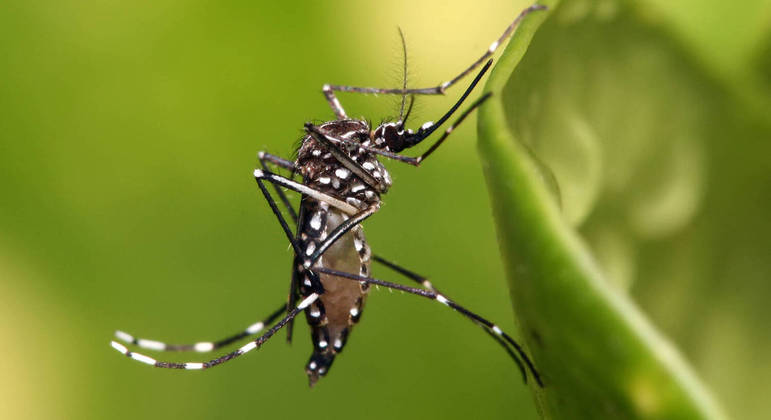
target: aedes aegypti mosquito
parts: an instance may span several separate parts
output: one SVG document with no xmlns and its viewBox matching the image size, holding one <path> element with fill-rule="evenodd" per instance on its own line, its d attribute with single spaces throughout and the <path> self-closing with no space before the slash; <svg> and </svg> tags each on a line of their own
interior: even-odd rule
<svg viewBox="0 0 771 420">
<path fill-rule="evenodd" d="M 434 287 L 426 278 L 373 254 L 366 242 L 361 223 L 380 209 L 381 197 L 392 184 L 386 168 L 377 160 L 377 155 L 417 166 L 439 147 L 452 131 L 490 96 L 483 95 L 462 112 L 427 151 L 415 158 L 397 154 L 403 150 L 418 145 L 440 127 L 454 114 L 478 83 L 492 63 L 491 56 L 528 13 L 546 8 L 541 5 L 534 5 L 522 11 L 480 58 L 452 79 L 435 87 L 412 89 L 406 88 L 406 75 L 401 89 L 366 88 L 337 85 L 323 85 L 323 93 L 337 119 L 319 125 L 305 124 L 305 133 L 294 162 L 263 152 L 258 155 L 262 168 L 254 171 L 256 181 L 294 250 L 293 270 L 288 300 L 267 317 L 236 334 L 218 341 L 179 345 L 138 338 L 121 331 L 115 333 L 119 340 L 148 350 L 209 352 L 256 334 L 273 324 L 265 333 L 236 350 L 206 362 L 175 363 L 162 361 L 129 350 L 114 340 L 111 347 L 132 359 L 160 368 L 195 370 L 210 368 L 222 364 L 261 346 L 286 325 L 290 341 L 293 320 L 303 310 L 310 328 L 314 349 L 305 369 L 311 386 L 328 372 L 337 354 L 342 351 L 353 325 L 359 321 L 370 284 L 378 285 L 431 299 L 450 307 L 481 327 L 504 348 L 517 364 L 526 382 L 529 371 L 540 387 L 541 379 L 530 359 L 517 342 L 495 324 L 460 305 Z M 349 118 L 334 93 L 347 92 L 377 94 L 397 94 L 402 96 L 399 118 L 396 122 L 386 122 L 372 130 L 368 122 Z M 415 131 L 404 127 L 416 95 L 439 95 L 482 64 L 485 63 L 461 97 L 436 123 L 427 122 Z M 370 278 L 370 264 L 373 260 L 419 284 L 423 289 Z M 296 232 L 292 230 L 265 184 L 265 180 L 273 184 L 277 195 L 296 225 Z M 302 195 L 298 213 L 292 206 L 282 187 Z M 293 176 L 286 178 L 269 171 L 268 164 L 289 170 Z M 302 183 L 293 180 L 295 174 L 302 175 Z M 406 98 L 409 94 L 410 102 L 405 113 Z"/>
</svg>

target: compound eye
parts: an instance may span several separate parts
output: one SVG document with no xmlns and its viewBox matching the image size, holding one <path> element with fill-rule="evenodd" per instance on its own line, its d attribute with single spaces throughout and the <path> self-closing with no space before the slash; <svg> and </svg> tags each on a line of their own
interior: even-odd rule
<svg viewBox="0 0 771 420">
<path fill-rule="evenodd" d="M 389 149 L 394 152 L 398 152 L 404 149 L 404 145 L 403 136 L 399 134 L 395 126 L 391 125 L 384 127 L 384 131 L 383 136 Z"/>
</svg>

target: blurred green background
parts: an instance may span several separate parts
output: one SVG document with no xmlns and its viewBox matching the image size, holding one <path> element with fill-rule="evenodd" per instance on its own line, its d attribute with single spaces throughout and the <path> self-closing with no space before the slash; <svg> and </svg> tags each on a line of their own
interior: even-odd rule
<svg viewBox="0 0 771 420">
<path fill-rule="evenodd" d="M 280 230 L 251 177 L 258 149 L 290 157 L 304 122 L 333 118 L 319 90 L 323 82 L 396 87 L 402 75 L 398 25 L 407 33 L 412 87 L 445 80 L 477 57 L 528 2 L 295 2 L 290 6 L 249 2 L 36 2 L 6 1 L 0 8 L 0 317 L 0 364 L 0 408 L 4 418 L 265 418 L 273 416 L 328 418 L 535 418 L 535 409 L 514 365 L 493 341 L 457 315 L 420 299 L 383 290 L 373 292 L 363 318 L 329 376 L 309 391 L 303 368 L 311 349 L 306 328 L 300 323 L 291 347 L 279 336 L 257 352 L 209 372 L 172 372 L 144 367 L 119 356 L 107 345 L 115 328 L 169 342 L 211 340 L 240 329 L 265 315 L 286 297 L 291 255 Z M 744 209 L 732 213 L 729 199 L 695 222 L 732 227 L 734 217 L 758 221 L 754 234 L 732 236 L 725 246 L 741 258 L 718 276 L 680 281 L 675 270 L 662 281 L 636 281 L 630 290 L 659 327 L 677 343 L 721 401 L 738 418 L 758 417 L 769 412 L 771 334 L 768 329 L 769 268 L 769 167 L 744 143 L 733 138 L 720 153 L 753 154 L 755 163 L 737 171 L 736 200 Z M 428 276 L 449 295 L 516 332 L 475 145 L 473 119 L 420 169 L 390 163 L 394 184 L 380 213 L 365 225 L 374 251 Z M 648 4 L 711 77 L 748 102 L 768 100 L 771 9 L 769 0 L 748 1 L 741 9 L 720 2 L 651 0 Z M 398 112 L 397 98 L 342 96 L 349 116 L 365 116 L 375 123 Z M 414 121 L 434 120 L 461 93 L 455 89 L 447 98 L 428 98 L 417 101 Z M 377 266 L 376 277 L 404 281 Z M 745 134 L 764 129 L 748 123 Z M 172 354 L 171 360 L 187 361 L 192 358 Z M 647 243 L 646 258 L 656 249 Z"/>
</svg>

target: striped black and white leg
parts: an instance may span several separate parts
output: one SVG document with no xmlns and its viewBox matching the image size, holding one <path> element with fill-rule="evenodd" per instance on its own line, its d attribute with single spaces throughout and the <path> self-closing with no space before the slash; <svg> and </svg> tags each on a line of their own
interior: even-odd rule
<svg viewBox="0 0 771 420">
<path fill-rule="evenodd" d="M 327 101 L 334 113 L 338 120 L 348 119 L 348 117 L 339 101 L 336 96 L 334 92 L 336 90 L 333 85 L 326 84 L 322 86 L 322 91 Z"/>
<path fill-rule="evenodd" d="M 250 351 L 260 347 L 291 320 L 318 299 L 319 295 L 317 293 L 313 293 L 303 300 L 283 318 L 258 338 L 248 343 L 237 350 L 226 354 L 217 358 L 204 362 L 187 362 L 181 363 L 175 362 L 159 361 L 146 355 L 131 351 L 122 344 L 112 340 L 111 345 L 114 349 L 128 357 L 142 363 L 161 368 L 192 370 L 196 370 L 207 369 L 225 363 Z"/>
<path fill-rule="evenodd" d="M 266 170 L 258 169 L 254 169 L 254 176 L 260 186 L 264 180 L 288 189 L 308 196 L 315 200 L 325 202 L 349 215 L 354 215 L 361 210 L 356 207 L 332 196 L 316 190 L 305 185 L 278 175 Z"/>
<path fill-rule="evenodd" d="M 296 172 L 296 168 L 293 162 L 272 154 L 262 151 L 258 152 L 258 158 L 263 169 L 269 171 L 268 165 L 269 163 L 273 165 L 290 171 L 291 173 L 290 178 L 293 178 Z M 297 213 L 284 192 L 279 185 L 274 183 L 273 185 L 276 193 L 288 212 L 291 218 L 296 224 L 298 219 Z"/>
<path fill-rule="evenodd" d="M 440 95 L 445 93 L 445 90 L 455 84 L 492 56 L 498 48 L 513 32 L 521 20 L 526 16 L 534 11 L 546 9 L 546 6 L 536 4 L 525 9 L 516 17 L 499 38 L 495 40 L 481 56 L 467 68 L 451 79 L 434 87 L 404 89 L 406 88 L 390 89 L 367 87 L 358 87 L 343 85 L 324 85 L 323 90 L 324 94 L 333 110 L 339 119 L 347 118 L 333 92 L 347 92 L 367 94 L 431 95 Z"/>
<path fill-rule="evenodd" d="M 380 256 L 374 255 L 373 260 L 398 273 L 422 286 L 427 289 L 437 294 L 442 294 L 427 278 L 398 265 Z M 508 343 L 500 336 L 496 334 L 485 325 L 478 322 L 473 319 L 469 319 L 480 327 L 497 342 L 498 342 L 515 362 L 523 376 L 523 381 L 527 381 L 525 367 L 520 359 Z"/>
<path fill-rule="evenodd" d="M 170 344 L 159 341 L 135 337 L 123 331 L 117 330 L 114 337 L 128 344 L 134 345 L 140 348 L 156 351 L 172 351 L 179 352 L 184 351 L 209 352 L 226 346 L 259 333 L 268 325 L 270 325 L 286 311 L 286 307 L 282 303 L 281 307 L 276 310 L 263 320 L 254 323 L 240 332 L 216 341 L 203 341 L 192 344 Z"/>
<path fill-rule="evenodd" d="M 269 170 L 268 163 L 289 170 L 290 174 L 289 178 L 293 178 L 297 171 L 294 162 L 260 150 L 258 153 L 258 158 L 264 170 Z M 290 217 L 296 226 L 298 221 L 299 214 L 294 208 L 280 185 L 272 183 L 274 190 L 283 204 Z M 286 306 L 287 311 L 294 307 L 297 301 L 298 295 L 297 291 L 299 282 L 298 273 L 296 270 L 292 270 L 292 275 L 289 288 Z M 287 343 L 291 344 L 293 332 L 294 319 L 290 321 L 286 326 Z"/>
<path fill-rule="evenodd" d="M 455 310 L 464 316 L 481 325 L 513 347 L 526 366 L 539 386 L 543 386 L 540 376 L 532 362 L 519 344 L 498 326 L 486 319 L 458 304 L 445 295 L 434 291 L 421 289 L 390 282 L 331 269 L 324 267 L 315 267 L 316 271 L 356 281 L 363 282 L 401 291 L 431 299 L 436 301 Z"/>
</svg>

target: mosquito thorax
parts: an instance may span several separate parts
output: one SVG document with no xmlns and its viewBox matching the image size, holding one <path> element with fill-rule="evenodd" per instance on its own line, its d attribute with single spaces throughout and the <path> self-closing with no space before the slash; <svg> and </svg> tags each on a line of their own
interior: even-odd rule
<svg viewBox="0 0 771 420">
<path fill-rule="evenodd" d="M 317 127 L 327 135 L 346 141 L 339 147 L 385 188 L 370 185 L 347 168 L 311 135 L 305 135 L 297 154 L 296 167 L 305 180 L 306 184 L 326 193 L 337 197 L 358 208 L 363 209 L 380 202 L 380 194 L 386 192 L 392 181 L 389 173 L 378 159 L 376 154 L 366 149 L 379 147 L 371 136 L 370 126 L 366 121 L 349 119 L 327 122 Z"/>
</svg>

